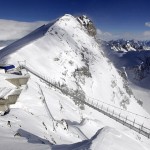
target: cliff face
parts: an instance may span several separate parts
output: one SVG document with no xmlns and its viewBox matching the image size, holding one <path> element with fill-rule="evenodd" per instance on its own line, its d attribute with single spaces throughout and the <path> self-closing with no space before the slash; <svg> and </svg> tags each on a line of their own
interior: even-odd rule
<svg viewBox="0 0 150 150">
<path fill-rule="evenodd" d="M 81 25 L 82 26 L 84 26 L 87 30 L 89 34 L 89 35 L 94 37 L 96 34 L 96 29 L 93 23 L 87 16 L 83 15 L 84 16 L 77 17 L 77 19 Z"/>
</svg>

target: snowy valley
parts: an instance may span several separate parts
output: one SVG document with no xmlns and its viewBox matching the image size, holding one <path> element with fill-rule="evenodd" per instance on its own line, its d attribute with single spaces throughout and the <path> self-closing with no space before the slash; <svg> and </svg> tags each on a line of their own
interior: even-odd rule
<svg viewBox="0 0 150 150">
<path fill-rule="evenodd" d="M 75 17 L 67 14 L 62 17 L 50 23 L 41 26 L 22 38 L 10 44 L 10 41 L 2 42 L 2 47 L 0 51 L 0 64 L 13 64 L 17 72 L 22 73 L 18 75 L 10 73 L 0 73 L 0 90 L 1 102 L 8 98 L 11 91 L 21 90 L 21 92 L 15 104 L 9 106 L 9 110 L 5 108 L 6 113 L 2 112 L 0 118 L 0 148 L 3 150 L 34 150 L 46 150 L 50 149 L 55 150 L 137 150 L 150 150 L 150 113 L 145 105 L 150 104 L 148 101 L 149 95 L 149 68 L 144 68 L 144 76 L 143 80 L 139 80 L 143 74 L 140 69 L 140 65 L 146 65 L 150 61 L 146 61 L 144 56 L 149 53 L 148 45 L 139 46 L 140 52 L 136 51 L 137 47 L 133 46 L 129 43 L 123 47 L 117 44 L 102 42 L 95 38 L 96 30 L 91 20 L 85 16 L 79 17 Z M 17 82 L 10 80 L 20 78 L 27 77 L 27 82 L 16 87 Z M 141 101 L 147 93 L 147 102 L 143 102 L 143 106 L 139 105 Z M 137 70 L 130 68 L 137 66 Z M 134 81 L 135 76 L 139 79 Z M 144 46 L 146 47 L 144 51 L 142 50 Z M 145 62 L 141 63 L 144 58 Z M 9 40 L 15 40 L 10 38 Z"/>
</svg>

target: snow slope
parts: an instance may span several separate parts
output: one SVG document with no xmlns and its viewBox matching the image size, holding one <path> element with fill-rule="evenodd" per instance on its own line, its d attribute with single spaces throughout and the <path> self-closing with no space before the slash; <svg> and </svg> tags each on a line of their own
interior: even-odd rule
<svg viewBox="0 0 150 150">
<path fill-rule="evenodd" d="M 150 86 L 149 82 L 150 78 L 149 73 L 149 62 L 150 52 L 148 51 L 143 50 L 139 51 L 120 52 L 116 52 L 110 49 L 110 47 L 105 43 L 104 45 L 105 49 L 105 53 L 119 70 L 121 70 L 126 72 L 128 81 L 136 98 L 141 101 L 143 102 L 143 106 L 149 114 L 150 112 L 150 108 L 149 110 L 150 105 L 150 101 L 149 98 L 150 94 L 149 92 Z"/>
<path fill-rule="evenodd" d="M 2 49 L 4 58 L 0 61 L 3 62 L 18 65 L 18 61 L 26 61 L 24 63 L 29 67 L 43 75 L 47 76 L 54 82 L 71 93 L 76 94 L 84 100 L 89 98 L 96 102 L 100 100 L 104 102 L 135 113 L 150 118 L 150 115 L 138 104 L 133 95 L 128 92 L 126 84 L 124 80 L 119 74 L 113 65 L 105 56 L 102 47 L 96 41 L 94 37 L 90 36 L 82 24 L 78 22 L 76 18 L 70 15 L 65 15 L 52 25 L 48 29 L 44 35 L 39 38 L 35 36 L 34 41 L 27 43 L 23 42 L 21 48 L 14 49 L 11 45 L 5 48 L 6 52 Z M 6 137 L 10 137 L 17 142 L 18 138 L 21 142 L 30 147 L 30 144 L 36 143 L 46 147 L 48 143 L 52 149 L 58 149 L 65 148 L 62 144 L 71 144 L 80 142 L 82 143 L 72 146 L 76 149 L 81 149 L 80 145 L 87 149 L 87 144 L 88 143 L 88 148 L 95 149 L 103 148 L 103 150 L 107 150 L 110 145 L 109 141 L 103 142 L 103 137 L 110 137 L 110 141 L 114 135 L 114 142 L 118 142 L 112 147 L 109 149 L 120 148 L 119 144 L 124 141 L 128 143 L 127 145 L 122 145 L 124 149 L 130 149 L 130 143 L 134 141 L 131 138 L 136 139 L 133 147 L 135 150 L 139 148 L 139 144 L 136 140 L 138 140 L 141 144 L 141 149 L 149 149 L 150 145 L 150 141 L 141 135 L 127 128 L 108 117 L 80 103 L 57 90 L 50 87 L 31 74 L 31 77 L 26 88 L 22 92 L 17 103 L 12 106 L 10 113 L 5 116 L 0 117 L 2 121 L 1 126 L 8 133 Z M 124 111 L 131 119 L 137 118 L 138 122 L 142 123 L 146 126 L 150 126 L 150 121 Z M 119 130 L 118 132 L 115 129 L 107 128 L 100 131 L 93 137 L 93 136 L 97 131 L 106 126 L 110 126 Z M 121 134 L 122 138 L 119 138 L 119 143 L 116 134 Z M 37 32 L 40 36 L 42 33 L 42 29 Z M 2 86 L 8 86 L 3 83 L 7 81 L 2 81 Z M 47 110 L 44 100 L 46 101 L 48 108 Z M 7 124 L 9 120 L 11 122 L 11 126 Z M 61 145 L 61 146 L 56 147 L 52 145 Z M 124 134 L 128 134 L 130 137 L 125 136 Z M 30 35 L 25 37 L 30 39 Z M 81 141 L 88 140 L 88 142 L 83 142 Z M 4 145 L 3 150 L 7 149 Z M 98 140 L 101 143 L 97 144 Z"/>
<path fill-rule="evenodd" d="M 44 36 L 45 32 L 46 33 L 50 26 L 52 26 L 55 22 L 55 21 L 51 23 L 48 23 L 46 26 L 45 24 L 35 30 L 24 37 L 14 42 L 6 47 L 5 46 L 2 50 L 1 48 L 0 55 L 1 60 L 3 57 L 12 53 L 16 50 L 17 50 L 34 41 L 35 40 L 36 40 L 41 37 Z"/>
<path fill-rule="evenodd" d="M 53 149 L 59 150 L 68 150 L 73 149 L 71 150 L 78 149 L 84 149 L 101 150 L 135 150 L 143 150 L 146 148 L 143 148 L 141 144 L 136 142 L 134 139 L 132 139 L 126 135 L 123 134 L 114 129 L 109 127 L 105 127 L 100 130 L 98 130 L 96 134 L 90 139 L 85 141 L 70 145 L 67 145 L 53 146 Z"/>
</svg>

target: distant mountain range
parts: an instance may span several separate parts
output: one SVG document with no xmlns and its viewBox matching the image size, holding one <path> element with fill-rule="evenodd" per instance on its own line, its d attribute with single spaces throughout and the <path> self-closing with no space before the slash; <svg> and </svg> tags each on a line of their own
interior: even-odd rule
<svg viewBox="0 0 150 150">
<path fill-rule="evenodd" d="M 125 52 L 130 51 L 137 51 L 146 50 L 150 50 L 150 41 L 145 41 L 129 40 L 120 39 L 118 40 L 112 40 L 106 43 L 112 48 L 110 49 L 112 49 L 116 51 L 121 51 Z"/>
</svg>

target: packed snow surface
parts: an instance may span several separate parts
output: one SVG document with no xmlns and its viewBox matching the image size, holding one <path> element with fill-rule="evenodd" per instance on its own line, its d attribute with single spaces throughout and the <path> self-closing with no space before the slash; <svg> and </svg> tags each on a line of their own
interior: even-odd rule
<svg viewBox="0 0 150 150">
<path fill-rule="evenodd" d="M 105 127 L 100 130 L 98 130 L 96 134 L 90 139 L 85 141 L 70 145 L 66 145 L 54 146 L 53 149 L 59 150 L 68 150 L 73 149 L 71 150 L 78 149 L 84 149 L 91 150 L 89 149 L 96 150 L 144 150 L 146 149 L 142 147 L 140 143 L 138 143 L 133 139 L 132 139 L 126 135 L 125 135 L 114 129 L 109 127 Z"/>
</svg>

